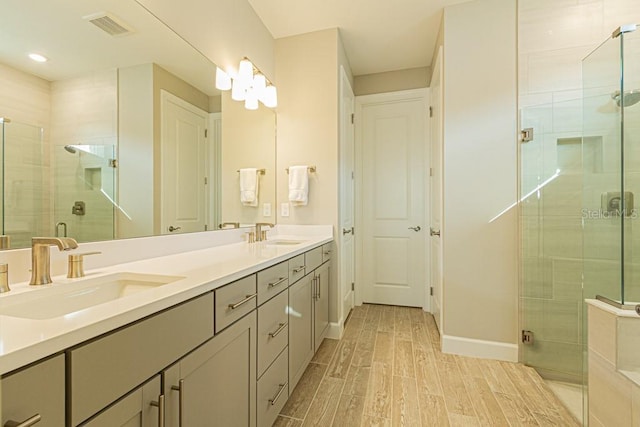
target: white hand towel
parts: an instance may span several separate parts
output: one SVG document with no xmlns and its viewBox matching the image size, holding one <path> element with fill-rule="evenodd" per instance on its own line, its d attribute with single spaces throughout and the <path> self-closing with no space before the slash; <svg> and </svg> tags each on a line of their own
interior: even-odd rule
<svg viewBox="0 0 640 427">
<path fill-rule="evenodd" d="M 258 174 L 256 168 L 245 168 L 240 170 L 240 201 L 245 206 L 258 206 L 259 182 Z"/>
<path fill-rule="evenodd" d="M 308 202 L 308 192 L 309 188 L 308 175 L 308 166 L 291 166 L 289 169 L 289 200 L 293 206 L 306 206 Z"/>
</svg>

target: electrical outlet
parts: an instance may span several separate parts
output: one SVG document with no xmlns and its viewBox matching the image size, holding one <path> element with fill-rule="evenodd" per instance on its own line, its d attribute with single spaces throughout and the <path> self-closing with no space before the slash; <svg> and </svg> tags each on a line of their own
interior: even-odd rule
<svg viewBox="0 0 640 427">
<path fill-rule="evenodd" d="M 263 216 L 266 217 L 270 217 L 271 215 L 271 203 L 264 203 L 263 206 Z"/>
<path fill-rule="evenodd" d="M 282 203 L 281 206 L 281 216 L 284 217 L 289 217 L 289 203 Z"/>
</svg>

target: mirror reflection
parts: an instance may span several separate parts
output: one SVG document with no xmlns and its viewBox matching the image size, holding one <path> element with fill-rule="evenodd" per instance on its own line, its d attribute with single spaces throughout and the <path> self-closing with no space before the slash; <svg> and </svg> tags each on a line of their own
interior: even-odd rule
<svg viewBox="0 0 640 427">
<path fill-rule="evenodd" d="M 82 242 L 217 229 L 223 221 L 249 225 L 261 221 L 273 222 L 275 202 L 275 113 L 261 105 L 259 110 L 250 111 L 215 89 L 215 65 L 133 0 L 38 1 L 34 0 L 10 0 L 4 4 L 0 20 L 0 129 L 2 175 L 1 233 L 11 237 L 11 248 L 28 247 L 32 236 L 71 236 Z M 241 202 L 241 169 L 264 169 L 265 173 L 256 175 L 257 197 L 251 203 Z M 39 54 L 44 62 L 33 61 L 28 54 Z"/>
</svg>

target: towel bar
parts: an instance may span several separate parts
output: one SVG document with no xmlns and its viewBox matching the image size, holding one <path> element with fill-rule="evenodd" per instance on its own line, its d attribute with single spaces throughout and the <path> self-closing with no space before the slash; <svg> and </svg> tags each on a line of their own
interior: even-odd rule
<svg viewBox="0 0 640 427">
<path fill-rule="evenodd" d="M 309 173 L 315 173 L 316 171 L 316 166 L 309 166 L 308 169 Z M 287 174 L 289 173 L 289 168 L 284 169 L 286 170 Z"/>
<path fill-rule="evenodd" d="M 266 169 L 262 168 L 264 169 L 257 169 L 257 174 L 264 175 L 265 175 L 266 171 Z M 240 171 L 241 170 L 237 170 L 238 174 Z"/>
</svg>

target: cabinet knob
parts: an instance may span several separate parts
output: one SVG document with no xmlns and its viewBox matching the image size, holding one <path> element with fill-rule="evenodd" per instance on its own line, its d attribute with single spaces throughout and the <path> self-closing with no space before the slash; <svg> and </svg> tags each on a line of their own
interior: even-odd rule
<svg viewBox="0 0 640 427">
<path fill-rule="evenodd" d="M 34 425 L 41 421 L 41 417 L 40 413 L 35 415 L 21 422 L 11 420 L 7 421 L 4 425 L 4 427 L 29 427 Z"/>
</svg>

